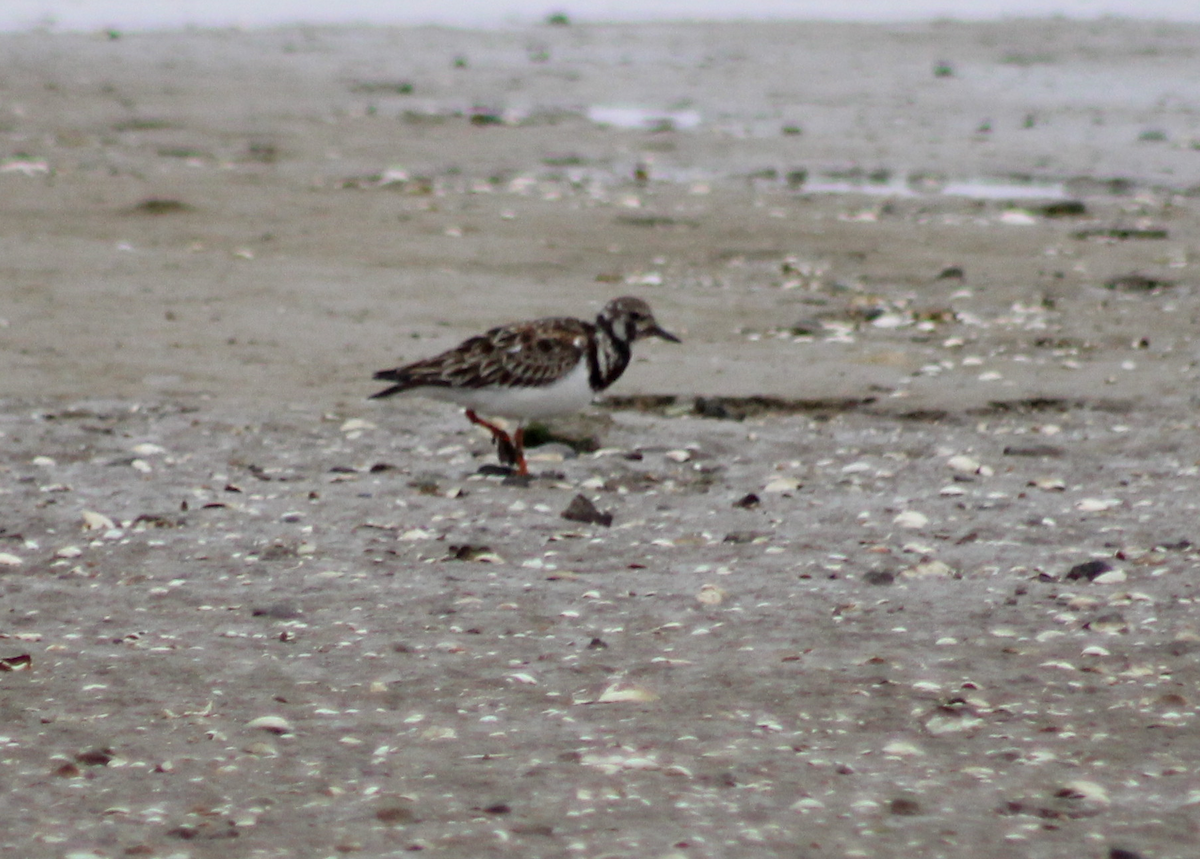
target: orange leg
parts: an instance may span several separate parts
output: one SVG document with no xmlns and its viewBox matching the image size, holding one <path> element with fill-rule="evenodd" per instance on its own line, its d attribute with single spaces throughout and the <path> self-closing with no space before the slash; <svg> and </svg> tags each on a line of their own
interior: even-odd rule
<svg viewBox="0 0 1200 859">
<path fill-rule="evenodd" d="M 489 430 L 493 435 L 494 440 L 497 445 L 499 458 L 502 464 L 509 465 L 516 465 L 519 475 L 527 475 L 528 471 L 523 451 L 523 427 L 518 427 L 513 437 L 504 430 L 492 423 L 479 417 L 473 410 L 469 409 L 465 411 L 468 420 Z"/>
<path fill-rule="evenodd" d="M 515 463 L 517 466 L 519 475 L 528 475 L 528 469 L 524 454 L 524 430 L 523 426 L 518 426 L 512 439 L 515 458 Z"/>
</svg>

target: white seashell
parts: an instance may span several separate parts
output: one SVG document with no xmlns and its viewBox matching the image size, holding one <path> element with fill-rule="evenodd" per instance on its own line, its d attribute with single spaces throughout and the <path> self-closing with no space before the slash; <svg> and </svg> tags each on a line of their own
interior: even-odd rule
<svg viewBox="0 0 1200 859">
<path fill-rule="evenodd" d="M 1065 671 L 1077 671 L 1076 667 L 1070 663 L 1059 660 L 1052 660 L 1041 663 L 1039 667 L 1057 669 Z"/>
<path fill-rule="evenodd" d="M 1092 582 L 1099 584 L 1114 584 L 1124 582 L 1128 579 L 1125 570 L 1116 569 L 1100 574 Z"/>
<path fill-rule="evenodd" d="M 77 546 L 70 545 L 60 548 L 55 552 L 55 556 L 61 558 L 76 558 L 83 554 L 83 550 Z"/>
<path fill-rule="evenodd" d="M 131 447 L 131 452 L 141 456 L 146 456 L 165 453 L 165 448 L 153 443 L 141 443 Z"/>
<path fill-rule="evenodd" d="M 697 595 L 697 600 L 702 604 L 711 606 L 721 604 L 728 596 L 727 592 L 718 586 L 713 584 L 704 584 Z"/>
<path fill-rule="evenodd" d="M 926 729 L 932 734 L 937 736 L 968 731 L 983 724 L 984 719 L 973 716 L 963 716 L 943 715 L 939 714 L 931 717 L 925 724 Z"/>
<path fill-rule="evenodd" d="M 56 460 L 48 456 L 40 455 L 34 457 L 32 461 L 33 465 L 41 467 L 52 467 L 57 464 Z"/>
<path fill-rule="evenodd" d="M 925 527 L 929 522 L 929 518 L 924 514 L 914 510 L 906 510 L 897 515 L 892 522 L 900 527 L 905 528 L 917 529 Z"/>
<path fill-rule="evenodd" d="M 85 530 L 96 530 L 109 531 L 114 530 L 116 526 L 112 519 L 102 514 L 89 510 L 85 510 L 82 514 Z"/>
<path fill-rule="evenodd" d="M 953 470 L 961 473 L 972 474 L 978 473 L 981 465 L 978 461 L 967 455 L 960 454 L 951 457 L 947 460 L 946 465 Z"/>
<path fill-rule="evenodd" d="M 1026 210 L 1011 209 L 1002 213 L 999 217 L 999 221 L 1004 224 L 1025 226 L 1026 225 L 1035 225 L 1037 222 L 1037 218 Z"/>
<path fill-rule="evenodd" d="M 423 731 L 420 735 L 422 739 L 431 741 L 452 740 L 457 739 L 457 733 L 455 729 L 450 727 L 434 726 Z"/>
<path fill-rule="evenodd" d="M 1075 780 L 1064 785 L 1059 794 L 1068 798 L 1083 800 L 1092 804 L 1106 806 L 1111 804 L 1111 800 L 1105 788 L 1098 783 L 1084 780 Z"/>
<path fill-rule="evenodd" d="M 281 716 L 268 715 L 256 718 L 246 723 L 246 727 L 263 730 L 273 733 L 282 734 L 291 732 L 293 725 Z"/>
<path fill-rule="evenodd" d="M 685 449 L 669 450 L 663 455 L 667 458 L 678 463 L 688 462 L 692 457 L 692 452 Z"/>
<path fill-rule="evenodd" d="M 940 560 L 930 560 L 913 566 L 901 572 L 901 576 L 906 579 L 947 578 L 955 577 L 955 570 Z"/>
<path fill-rule="evenodd" d="M 656 693 L 644 687 L 618 682 L 607 687 L 596 700 L 597 703 L 640 703 L 657 701 L 659 697 Z"/>
<path fill-rule="evenodd" d="M 1076 503 L 1075 508 L 1083 512 L 1103 512 L 1120 506 L 1122 502 L 1118 499 L 1111 499 L 1085 498 Z"/>
<path fill-rule="evenodd" d="M 23 559 L 13 554 L 5 552 L 0 552 L 0 566 L 18 566 L 23 564 Z"/>
<path fill-rule="evenodd" d="M 345 421 L 340 427 L 340 431 L 344 433 L 367 430 L 371 429 L 375 429 L 377 425 L 370 421 L 359 418 L 352 418 Z"/>
<path fill-rule="evenodd" d="M 820 810 L 826 807 L 824 803 L 819 800 L 812 798 L 802 798 L 791 805 L 790 810 L 802 813 L 807 813 L 811 811 Z"/>
<path fill-rule="evenodd" d="M 884 329 L 892 329 L 902 327 L 908 325 L 911 321 L 909 317 L 905 315 L 897 313 L 884 313 L 874 319 L 870 324 L 874 327 Z"/>
<path fill-rule="evenodd" d="M 763 491 L 767 493 L 780 494 L 791 492 L 800 488 L 800 481 L 792 477 L 775 477 L 766 484 Z"/>
<path fill-rule="evenodd" d="M 885 745 L 882 750 L 884 754 L 899 757 L 905 757 L 922 756 L 926 753 L 916 745 L 910 742 L 901 740 L 896 740 Z"/>
</svg>

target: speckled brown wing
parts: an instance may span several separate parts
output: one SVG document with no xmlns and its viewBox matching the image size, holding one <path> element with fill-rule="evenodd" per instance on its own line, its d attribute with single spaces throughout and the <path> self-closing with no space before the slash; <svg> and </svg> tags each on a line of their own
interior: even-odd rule
<svg viewBox="0 0 1200 859">
<path fill-rule="evenodd" d="M 375 378 L 396 382 L 392 387 L 373 396 L 378 398 L 414 388 L 429 386 L 474 389 L 486 387 L 535 387 L 545 385 L 568 373 L 584 357 L 592 324 L 571 318 L 550 318 L 497 327 L 482 335 L 470 338 L 453 349 L 399 368 L 377 372 Z"/>
</svg>

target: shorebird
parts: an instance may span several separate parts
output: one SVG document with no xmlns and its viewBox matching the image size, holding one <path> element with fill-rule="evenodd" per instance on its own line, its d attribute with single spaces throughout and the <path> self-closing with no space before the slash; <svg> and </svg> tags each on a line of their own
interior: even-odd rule
<svg viewBox="0 0 1200 859">
<path fill-rule="evenodd" d="M 437 355 L 396 368 L 377 371 L 373 378 L 394 383 L 370 397 L 376 400 L 405 392 L 466 406 L 466 418 L 492 432 L 502 464 L 516 466 L 518 474 L 528 475 L 523 442 L 525 421 L 578 411 L 621 376 L 631 360 L 631 343 L 651 336 L 678 343 L 679 338 L 659 327 L 648 304 L 640 298 L 628 296 L 610 300 L 592 322 L 570 317 L 553 317 L 502 325 Z M 517 420 L 517 426 L 512 435 L 477 413 Z"/>
</svg>

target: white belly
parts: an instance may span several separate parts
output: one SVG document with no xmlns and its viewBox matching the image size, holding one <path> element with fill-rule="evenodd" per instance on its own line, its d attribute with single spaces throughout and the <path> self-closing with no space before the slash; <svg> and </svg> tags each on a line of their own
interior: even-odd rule
<svg viewBox="0 0 1200 859">
<path fill-rule="evenodd" d="M 522 420 L 544 418 L 579 411 L 592 401 L 594 394 L 589 383 L 587 361 L 582 361 L 566 376 L 551 385 L 534 388 L 512 388 L 492 387 L 469 389 L 426 387 L 413 389 L 411 393 L 458 404 L 486 415 Z"/>
</svg>

